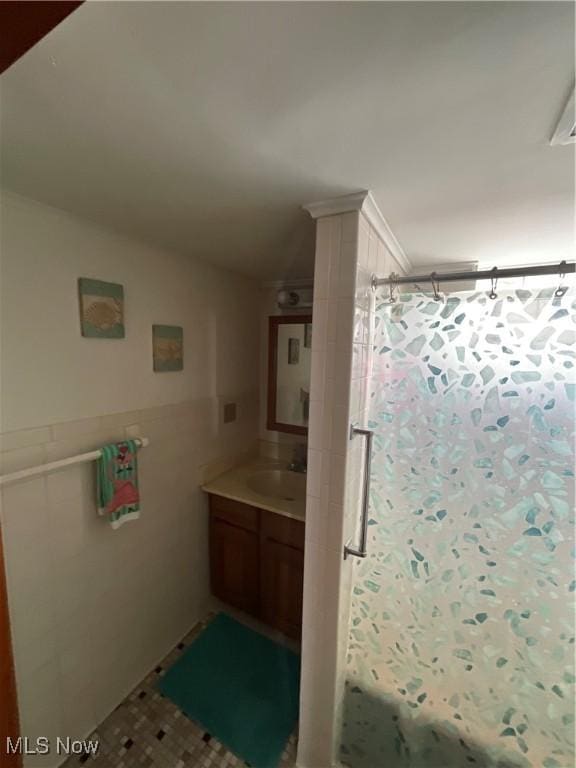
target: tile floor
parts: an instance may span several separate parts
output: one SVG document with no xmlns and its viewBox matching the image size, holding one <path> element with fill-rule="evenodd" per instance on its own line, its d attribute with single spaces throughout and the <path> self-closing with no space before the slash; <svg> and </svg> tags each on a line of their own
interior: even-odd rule
<svg viewBox="0 0 576 768">
<path fill-rule="evenodd" d="M 197 625 L 177 646 L 108 717 L 88 739 L 99 741 L 99 750 L 95 756 L 73 756 L 66 761 L 64 768 L 146 768 L 230 768 L 248 765 L 190 719 L 174 704 L 159 693 L 154 686 L 156 682 L 201 631 L 207 622 Z M 295 765 L 296 739 L 294 734 L 290 739 L 282 758 L 279 768 L 291 768 Z"/>
</svg>

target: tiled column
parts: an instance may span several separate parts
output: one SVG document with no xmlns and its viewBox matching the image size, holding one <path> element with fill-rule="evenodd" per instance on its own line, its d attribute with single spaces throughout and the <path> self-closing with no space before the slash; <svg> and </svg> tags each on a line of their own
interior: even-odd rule
<svg viewBox="0 0 576 768">
<path fill-rule="evenodd" d="M 317 224 L 314 290 L 311 387 L 308 447 L 308 485 L 307 489 L 301 701 L 298 764 L 301 768 L 327 768 L 337 765 L 348 631 L 349 605 L 353 559 L 343 560 L 344 544 L 356 536 L 363 468 L 363 446 L 360 438 L 350 439 L 350 423 L 362 424 L 366 418 L 369 365 L 369 327 L 372 273 L 400 267 L 385 261 L 392 256 L 366 217 L 381 216 L 370 195 L 364 192 L 307 207 Z"/>
</svg>

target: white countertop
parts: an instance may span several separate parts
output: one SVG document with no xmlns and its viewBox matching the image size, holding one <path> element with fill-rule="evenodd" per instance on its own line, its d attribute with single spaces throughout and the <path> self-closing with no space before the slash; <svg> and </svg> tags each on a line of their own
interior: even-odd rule
<svg viewBox="0 0 576 768">
<path fill-rule="evenodd" d="M 273 470 L 287 470 L 287 464 L 267 459 L 257 459 L 228 471 L 200 487 L 206 492 L 241 502 L 294 519 L 304 521 L 306 504 L 305 490 L 301 498 L 287 499 L 261 495 L 250 488 L 247 483 L 248 479 L 258 472 L 263 472 Z M 305 485 L 305 475 L 303 479 Z"/>
</svg>

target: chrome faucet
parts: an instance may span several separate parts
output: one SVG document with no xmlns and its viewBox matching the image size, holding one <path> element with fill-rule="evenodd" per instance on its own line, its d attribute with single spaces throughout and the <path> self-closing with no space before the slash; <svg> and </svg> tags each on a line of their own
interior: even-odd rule
<svg viewBox="0 0 576 768">
<path fill-rule="evenodd" d="M 295 444 L 294 446 L 292 460 L 289 465 L 288 470 L 299 473 L 307 473 L 307 444 Z"/>
</svg>

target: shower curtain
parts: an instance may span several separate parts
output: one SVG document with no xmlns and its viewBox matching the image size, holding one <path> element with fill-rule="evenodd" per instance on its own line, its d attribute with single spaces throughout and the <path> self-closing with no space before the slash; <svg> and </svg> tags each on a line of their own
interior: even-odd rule
<svg viewBox="0 0 576 768">
<path fill-rule="evenodd" d="M 559 298 L 552 290 L 499 292 L 494 301 L 482 292 L 452 294 L 439 302 L 427 294 L 401 295 L 394 304 L 379 290 L 373 320 L 370 426 L 375 432 L 367 559 L 355 562 L 341 752 L 342 762 L 355 768 L 460 768 L 464 766 L 508 768 L 571 768 L 574 764 L 574 514 L 575 302 L 571 291 Z"/>
</svg>

